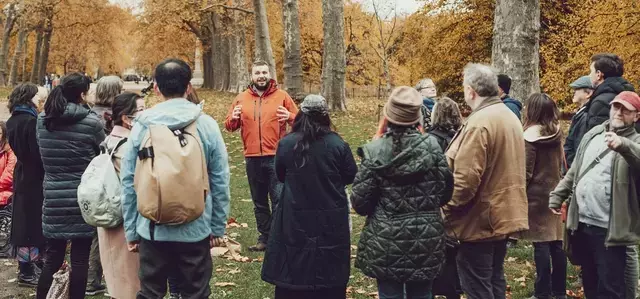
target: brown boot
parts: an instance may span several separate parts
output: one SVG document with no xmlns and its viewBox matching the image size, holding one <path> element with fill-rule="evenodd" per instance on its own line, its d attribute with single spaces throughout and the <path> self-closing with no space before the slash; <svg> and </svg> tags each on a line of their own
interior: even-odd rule
<svg viewBox="0 0 640 299">
<path fill-rule="evenodd" d="M 249 251 L 256 252 L 262 252 L 266 250 L 266 244 L 261 242 L 256 243 L 258 244 L 248 247 Z"/>
</svg>

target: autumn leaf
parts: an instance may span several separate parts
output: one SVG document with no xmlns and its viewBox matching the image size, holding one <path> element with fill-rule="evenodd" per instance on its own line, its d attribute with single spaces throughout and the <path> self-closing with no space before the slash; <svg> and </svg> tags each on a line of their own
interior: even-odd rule
<svg viewBox="0 0 640 299">
<path fill-rule="evenodd" d="M 235 283 L 229 282 L 218 282 L 214 283 L 214 286 L 221 287 L 235 287 L 236 285 Z"/>
</svg>

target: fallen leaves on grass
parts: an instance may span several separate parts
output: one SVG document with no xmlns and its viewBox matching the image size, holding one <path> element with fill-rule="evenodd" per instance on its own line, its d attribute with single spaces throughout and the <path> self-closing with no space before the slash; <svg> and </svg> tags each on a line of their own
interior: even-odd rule
<svg viewBox="0 0 640 299">
<path fill-rule="evenodd" d="M 506 262 L 516 262 L 517 260 L 517 258 L 515 257 L 508 257 L 506 260 Z"/>
<path fill-rule="evenodd" d="M 222 287 L 235 287 L 236 285 L 235 283 L 229 282 L 218 282 L 213 284 L 215 285 L 213 286 Z"/>
</svg>

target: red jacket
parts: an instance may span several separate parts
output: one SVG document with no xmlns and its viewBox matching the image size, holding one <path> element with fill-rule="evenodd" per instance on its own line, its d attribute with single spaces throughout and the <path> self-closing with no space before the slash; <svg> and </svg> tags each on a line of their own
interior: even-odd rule
<svg viewBox="0 0 640 299">
<path fill-rule="evenodd" d="M 237 96 L 228 112 L 225 123 L 225 128 L 232 132 L 240 128 L 244 146 L 244 157 L 275 156 L 277 145 L 280 139 L 285 136 L 287 124 L 292 125 L 298 110 L 292 99 L 285 91 L 278 89 L 277 84 L 272 80 L 269 87 L 261 96 L 251 87 Z M 285 122 L 280 122 L 277 117 L 277 109 L 281 106 L 285 107 L 290 113 L 289 119 Z M 242 105 L 242 111 L 240 119 L 232 120 L 232 115 L 234 108 L 238 105 Z"/>
<path fill-rule="evenodd" d="M 7 145 L 4 151 L 0 153 L 0 206 L 4 206 L 10 203 L 9 200 L 13 193 L 13 174 L 15 167 L 17 159 L 11 148 Z"/>
</svg>

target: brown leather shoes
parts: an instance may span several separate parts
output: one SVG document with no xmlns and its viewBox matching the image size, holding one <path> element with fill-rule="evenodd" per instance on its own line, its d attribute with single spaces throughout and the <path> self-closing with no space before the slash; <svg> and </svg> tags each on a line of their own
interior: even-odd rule
<svg viewBox="0 0 640 299">
<path fill-rule="evenodd" d="M 261 242 L 256 243 L 258 244 L 249 247 L 248 250 L 254 252 L 264 252 L 266 249 L 267 245 Z"/>
</svg>

